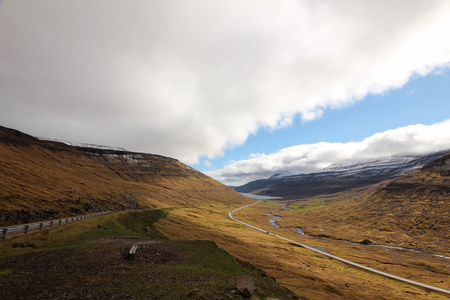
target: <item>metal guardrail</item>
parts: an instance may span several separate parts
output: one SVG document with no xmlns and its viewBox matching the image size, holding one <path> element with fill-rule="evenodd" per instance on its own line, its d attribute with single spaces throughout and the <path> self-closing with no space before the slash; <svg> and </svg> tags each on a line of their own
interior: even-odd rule
<svg viewBox="0 0 450 300">
<path fill-rule="evenodd" d="M 29 230 L 33 230 L 37 229 L 41 230 L 45 227 L 52 227 L 55 225 L 60 225 L 69 223 L 94 217 L 104 215 L 111 213 L 112 212 L 107 212 L 97 213 L 93 214 L 73 217 L 69 217 L 60 219 L 50 220 L 40 222 L 17 225 L 5 227 L 0 228 L 1 239 L 6 239 L 7 235 L 17 233 L 24 232 L 25 235 Z"/>
</svg>

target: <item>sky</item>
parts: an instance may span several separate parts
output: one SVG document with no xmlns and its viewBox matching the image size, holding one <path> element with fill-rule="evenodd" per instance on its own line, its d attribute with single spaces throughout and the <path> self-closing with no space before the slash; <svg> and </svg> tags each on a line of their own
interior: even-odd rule
<svg viewBox="0 0 450 300">
<path fill-rule="evenodd" d="M 193 0 L 155 1 L 133 0 L 55 0 L 25 1 L 3 0 L 0 4 L 0 125 L 16 129 L 38 137 L 119 147 L 134 151 L 158 154 L 173 157 L 229 185 L 238 185 L 282 171 L 297 173 L 315 172 L 332 164 L 368 160 L 383 156 L 427 153 L 450 148 L 450 1 L 406 0 L 365 1 L 351 0 L 207 1 Z"/>
</svg>

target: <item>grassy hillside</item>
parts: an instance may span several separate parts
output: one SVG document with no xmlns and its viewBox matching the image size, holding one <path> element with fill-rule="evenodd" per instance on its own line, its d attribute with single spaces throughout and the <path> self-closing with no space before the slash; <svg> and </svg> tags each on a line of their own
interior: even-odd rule
<svg viewBox="0 0 450 300">
<path fill-rule="evenodd" d="M 341 196 L 342 201 L 317 209 L 302 209 L 303 202 L 299 201 L 290 205 L 291 209 L 298 212 L 285 217 L 283 221 L 284 226 L 296 226 L 301 227 L 311 235 L 324 235 L 354 241 L 366 240 L 375 243 L 380 243 L 400 246 L 438 253 L 450 256 L 450 204 L 448 198 L 450 194 L 450 153 L 423 167 L 421 170 L 386 183 L 371 191 L 363 191 L 352 196 Z M 317 198 L 316 203 L 334 199 Z"/>
<path fill-rule="evenodd" d="M 123 212 L 60 226 L 40 232 L 32 232 L 27 235 L 17 235 L 0 242 L 0 299 L 192 299 L 244 299 L 236 290 L 235 279 L 239 276 L 244 275 L 251 276 L 256 288 L 255 294 L 251 299 L 265 299 L 272 296 L 281 299 L 298 299 L 293 293 L 279 285 L 264 273 L 248 264 L 236 259 L 210 241 L 190 240 L 171 240 L 153 227 L 153 223 L 166 216 L 168 210 L 145 210 L 129 212 Z M 127 252 L 133 244 L 138 244 L 138 250 L 132 259 L 127 258 Z M 111 238 L 111 236 L 134 236 L 138 239 Z"/>
<path fill-rule="evenodd" d="M 149 154 L 68 146 L 62 143 L 41 140 L 11 129 L 0 127 L 0 225 L 5 225 L 36 220 L 58 218 L 66 216 L 104 211 L 180 205 L 193 205 L 211 203 L 238 203 L 248 201 L 229 188 L 172 158 Z"/>
</svg>

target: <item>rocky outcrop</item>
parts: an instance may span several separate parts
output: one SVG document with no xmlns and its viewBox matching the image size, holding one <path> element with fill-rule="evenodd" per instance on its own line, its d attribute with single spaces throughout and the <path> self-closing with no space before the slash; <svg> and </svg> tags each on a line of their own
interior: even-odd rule
<svg viewBox="0 0 450 300">
<path fill-rule="evenodd" d="M 424 171 L 438 173 L 442 176 L 450 176 L 450 154 L 447 154 L 440 158 L 433 161 L 421 169 Z"/>
<path fill-rule="evenodd" d="M 256 289 L 252 279 L 251 276 L 245 275 L 241 275 L 235 279 L 236 286 L 241 295 L 242 295 L 249 298 L 254 294 L 255 290 Z"/>
</svg>

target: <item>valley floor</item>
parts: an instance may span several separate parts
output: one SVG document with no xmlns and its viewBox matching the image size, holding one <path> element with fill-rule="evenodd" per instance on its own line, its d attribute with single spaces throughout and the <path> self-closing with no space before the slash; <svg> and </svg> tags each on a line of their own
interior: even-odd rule
<svg viewBox="0 0 450 300">
<path fill-rule="evenodd" d="M 272 236 L 246 227 L 228 218 L 228 212 L 240 206 L 214 204 L 192 207 L 179 207 L 170 209 L 133 211 L 113 214 L 23 235 L 11 236 L 0 242 L 0 299 L 104 298 L 113 296 L 132 299 L 217 299 L 242 299 L 235 291 L 234 278 L 241 274 L 250 274 L 257 285 L 256 295 L 251 299 L 264 299 L 271 297 L 282 299 L 293 299 L 300 297 L 317 299 L 449 299 L 444 294 L 433 292 L 363 271 L 287 242 L 283 242 Z M 407 251 L 362 245 L 353 245 L 337 240 L 300 236 L 295 228 L 276 228 L 269 222 L 270 216 L 290 214 L 281 201 L 267 201 L 235 213 L 235 217 L 259 227 L 361 264 L 383 271 L 445 289 L 450 288 L 449 259 Z M 126 253 L 137 240 L 113 239 L 111 236 L 138 236 L 140 245 L 135 259 L 126 259 Z M 283 220 L 277 222 L 283 226 Z"/>
<path fill-rule="evenodd" d="M 157 225 L 163 231 L 172 236 L 214 240 L 223 248 L 236 257 L 249 262 L 276 278 L 278 282 L 301 295 L 313 299 L 448 299 L 444 294 L 429 291 L 365 272 L 288 243 L 282 243 L 274 237 L 245 227 L 226 218 L 226 207 L 195 208 L 172 211 L 165 219 L 161 219 Z M 328 251 L 333 254 L 376 269 L 442 288 L 447 289 L 450 285 L 447 259 L 396 250 L 346 244 L 340 241 L 314 239 L 299 236 L 294 228 L 274 228 L 269 222 L 268 212 L 276 213 L 280 208 L 280 202 L 267 202 L 262 205 L 252 207 L 235 213 L 235 217 L 257 226 L 287 237 Z"/>
</svg>

